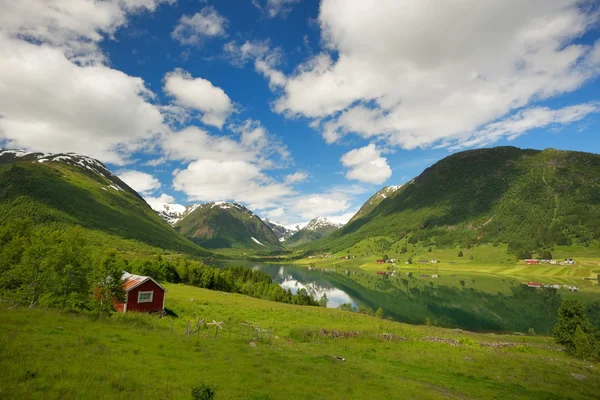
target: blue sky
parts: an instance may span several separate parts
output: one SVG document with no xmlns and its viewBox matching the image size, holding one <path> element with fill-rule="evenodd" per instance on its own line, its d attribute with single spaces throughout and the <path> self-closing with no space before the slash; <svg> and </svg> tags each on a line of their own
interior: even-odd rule
<svg viewBox="0 0 600 400">
<path fill-rule="evenodd" d="M 360 1 L 262 0 L 211 1 L 191 0 L 110 0 L 101 4 L 86 0 L 26 0 L 17 3 L 0 0 L 5 12 L 0 18 L 0 88 L 0 146 L 51 152 L 73 151 L 99 158 L 151 202 L 191 203 L 221 200 L 241 201 L 262 216 L 290 225 L 322 214 L 342 223 L 382 186 L 403 184 L 443 157 L 460 150 L 503 145 L 540 149 L 552 148 L 599 152 L 600 39 L 598 5 L 572 0 L 491 1 L 484 4 L 475 0 L 443 5 L 403 0 Z"/>
</svg>

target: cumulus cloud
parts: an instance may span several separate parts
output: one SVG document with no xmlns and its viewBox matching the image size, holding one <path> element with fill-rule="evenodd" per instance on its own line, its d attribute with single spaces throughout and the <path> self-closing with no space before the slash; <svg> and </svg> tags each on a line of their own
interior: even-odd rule
<svg viewBox="0 0 600 400">
<path fill-rule="evenodd" d="M 144 198 L 148 204 L 164 204 L 164 203 L 168 204 L 172 203 L 176 200 L 173 196 L 163 193 L 161 193 L 161 195 L 157 197 L 146 197 Z"/>
<path fill-rule="evenodd" d="M 510 140 L 514 139 L 526 132 L 532 129 L 558 126 L 572 123 L 581 120 L 591 113 L 600 112 L 600 103 L 594 102 L 565 107 L 561 109 L 555 110 L 544 107 L 534 107 L 523 110 L 511 116 L 496 122 L 488 124 L 459 144 L 451 147 L 451 151 L 466 147 L 483 146 L 493 143 L 502 137 L 506 137 Z"/>
<path fill-rule="evenodd" d="M 300 2 L 300 0 L 268 0 L 264 1 L 260 0 L 252 0 L 252 4 L 263 14 L 271 18 L 277 17 L 286 18 L 289 13 L 292 9 L 293 5 Z"/>
<path fill-rule="evenodd" d="M 82 153 L 115 164 L 126 164 L 130 153 L 144 148 L 155 136 L 168 130 L 158 107 L 152 104 L 153 95 L 142 80 L 106 66 L 104 54 L 98 49 L 98 42 L 113 35 L 117 29 L 126 23 L 128 14 L 144 10 L 154 11 L 161 0 L 119 0 L 99 2 L 50 0 L 42 2 L 31 0 L 16 1 L 0 0 L 0 85 L 2 92 L 0 99 L 0 140 L 8 146 L 42 151 Z"/>
<path fill-rule="evenodd" d="M 118 177 L 137 192 L 145 195 L 149 194 L 162 186 L 159 180 L 150 174 L 139 171 L 133 170 L 122 170 L 117 173 Z"/>
<path fill-rule="evenodd" d="M 355 1 L 350 8 L 345 0 L 322 0 L 319 19 L 325 50 L 298 66 L 293 74 L 273 82 L 273 70 L 266 73 L 272 88 L 281 88 L 273 109 L 289 117 L 304 116 L 314 119 L 313 125 L 322 129 L 325 140 L 332 143 L 351 133 L 408 149 L 442 144 L 449 146 L 472 142 L 473 136 L 496 140 L 513 134 L 486 130 L 485 126 L 528 108 L 535 102 L 573 91 L 600 74 L 600 41 L 588 46 L 577 41 L 595 25 L 599 15 L 591 0 L 534 0 L 530 1 L 510 0 L 446 2 L 399 0 L 380 0 L 375 8 L 370 0 Z M 554 110 L 560 114 L 569 110 Z"/>
<path fill-rule="evenodd" d="M 178 24 L 171 34 L 172 38 L 184 45 L 198 45 L 202 43 L 205 38 L 214 37 L 225 36 L 228 23 L 227 19 L 219 14 L 213 7 L 204 7 L 201 11 L 191 16 L 185 15 L 181 17 Z"/>
<path fill-rule="evenodd" d="M 201 78 L 193 78 L 191 74 L 181 69 L 177 69 L 165 75 L 164 82 L 164 92 L 173 97 L 176 105 L 202 113 L 201 119 L 205 124 L 214 126 L 220 129 L 229 115 L 234 111 L 234 107 L 228 95 L 220 88 L 215 86 L 208 80 Z"/>
<path fill-rule="evenodd" d="M 284 180 L 285 183 L 290 184 L 295 184 L 300 183 L 306 181 L 308 177 L 308 173 L 301 171 L 299 171 L 292 174 L 287 175 Z"/>
<path fill-rule="evenodd" d="M 238 46 L 237 41 L 232 41 L 224 45 L 224 56 L 233 66 L 242 67 L 252 60 L 255 70 L 269 80 L 269 84 L 272 90 L 286 85 L 287 77 L 280 71 L 277 68 L 283 58 L 281 48 L 272 49 L 268 40 L 263 41 L 257 40 L 249 40 Z"/>
<path fill-rule="evenodd" d="M 203 201 L 226 200 L 241 201 L 247 204 L 252 208 L 264 208 L 269 204 L 282 197 L 293 193 L 292 189 L 287 185 L 277 182 L 263 173 L 259 167 L 252 163 L 246 161 L 222 160 L 198 160 L 191 163 L 183 170 L 177 173 L 173 182 L 174 189 L 187 193 L 189 201 Z"/>
<path fill-rule="evenodd" d="M 262 168 L 271 168 L 284 166 L 291 160 L 291 156 L 285 145 L 267 131 L 258 121 L 247 120 L 240 125 L 230 126 L 235 135 L 228 136 L 213 135 L 196 126 L 190 126 L 176 132 L 163 136 L 161 144 L 164 151 L 169 158 L 190 161 L 205 159 L 220 161 L 243 161 L 255 163 Z"/>
<path fill-rule="evenodd" d="M 391 176 L 392 172 L 385 157 L 381 157 L 381 151 L 377 149 L 373 143 L 367 146 L 352 150 L 342 156 L 340 160 L 343 165 L 349 169 L 345 175 L 347 179 L 356 180 L 367 183 L 380 184 L 384 182 Z"/>
</svg>

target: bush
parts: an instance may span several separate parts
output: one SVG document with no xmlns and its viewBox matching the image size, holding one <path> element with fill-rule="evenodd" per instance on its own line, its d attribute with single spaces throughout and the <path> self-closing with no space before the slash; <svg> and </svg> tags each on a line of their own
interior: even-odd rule
<svg viewBox="0 0 600 400">
<path fill-rule="evenodd" d="M 204 383 L 202 383 L 193 387 L 191 392 L 192 400 L 210 400 L 214 399 L 215 389 L 211 387 Z"/>
<path fill-rule="evenodd" d="M 531 336 L 535 336 L 535 332 L 534 328 L 529 328 L 528 331 L 528 335 Z"/>
</svg>

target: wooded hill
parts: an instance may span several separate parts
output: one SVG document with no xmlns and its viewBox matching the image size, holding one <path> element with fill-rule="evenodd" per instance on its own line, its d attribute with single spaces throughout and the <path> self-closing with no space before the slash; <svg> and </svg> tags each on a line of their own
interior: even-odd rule
<svg viewBox="0 0 600 400">
<path fill-rule="evenodd" d="M 244 248 L 260 250 L 278 250 L 283 248 L 277 236 L 260 218 L 245 207 L 236 203 L 216 202 L 201 205 L 175 224 L 174 228 L 186 237 L 201 246 L 208 248 Z"/>
<path fill-rule="evenodd" d="M 473 246 L 485 243 L 508 243 L 510 252 L 522 257 L 528 257 L 533 252 L 549 249 L 554 245 L 587 244 L 600 238 L 600 155 L 551 149 L 540 150 L 524 150 L 513 147 L 499 147 L 488 149 L 471 150 L 450 155 L 427 169 L 420 175 L 383 200 L 369 212 L 356 218 L 330 236 L 305 246 L 306 251 L 338 251 L 348 248 L 366 238 L 386 237 L 393 241 L 407 237 L 409 242 L 442 247 L 453 246 Z"/>
<path fill-rule="evenodd" d="M 35 226 L 59 230 L 76 226 L 83 228 L 80 234 L 98 245 L 121 251 L 152 252 L 157 248 L 167 251 L 201 256 L 209 253 L 180 235 L 156 214 L 139 195 L 97 160 L 74 154 L 54 154 L 28 153 L 12 150 L 0 150 L 0 224 L 4 225 L 13 220 L 29 219 Z"/>
</svg>

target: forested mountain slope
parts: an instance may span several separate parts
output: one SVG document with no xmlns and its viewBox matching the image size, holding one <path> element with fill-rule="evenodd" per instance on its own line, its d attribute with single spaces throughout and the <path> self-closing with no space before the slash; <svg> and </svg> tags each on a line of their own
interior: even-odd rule
<svg viewBox="0 0 600 400">
<path fill-rule="evenodd" d="M 419 176 L 383 201 L 368 213 L 355 219 L 327 238 L 309 245 L 307 250 L 343 250 L 368 237 L 387 237 L 394 241 L 408 236 L 410 242 L 436 246 L 473 245 L 485 243 L 509 243 L 509 251 L 524 257 L 529 253 L 549 248 L 554 245 L 585 244 L 600 238 L 600 155 L 551 149 L 540 150 L 522 150 L 511 146 L 460 152 L 447 157 L 428 168 Z"/>
<path fill-rule="evenodd" d="M 247 248 L 260 250 L 281 249 L 282 247 L 277 236 L 260 218 L 245 207 L 237 203 L 215 202 L 198 206 L 193 211 L 186 215 L 174 225 L 175 229 L 194 242 L 206 248 Z"/>
<path fill-rule="evenodd" d="M 0 225 L 16 219 L 29 219 L 36 225 L 52 226 L 58 229 L 68 226 L 79 226 L 84 228 L 84 236 L 88 236 L 99 246 L 109 246 L 119 250 L 126 250 L 138 245 L 156 247 L 169 251 L 180 252 L 196 255 L 204 255 L 208 252 L 181 236 L 155 213 L 148 205 L 141 196 L 108 170 L 101 162 L 84 156 L 73 154 L 53 154 L 31 153 L 15 150 L 0 150 Z"/>
</svg>

